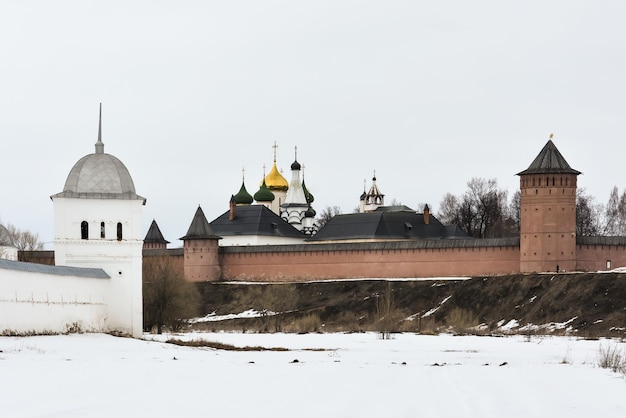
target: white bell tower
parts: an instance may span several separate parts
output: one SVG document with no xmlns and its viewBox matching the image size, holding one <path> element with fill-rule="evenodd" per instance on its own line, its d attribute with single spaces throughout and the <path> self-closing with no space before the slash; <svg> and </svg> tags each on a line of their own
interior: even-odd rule
<svg viewBox="0 0 626 418">
<path fill-rule="evenodd" d="M 54 241 L 55 264 L 61 266 L 88 267 L 102 268 L 111 278 L 107 294 L 93 297 L 103 297 L 108 308 L 107 327 L 113 331 L 119 331 L 139 337 L 142 332 L 142 254 L 143 240 L 141 232 L 141 215 L 146 199 L 136 194 L 133 181 L 127 169 L 121 161 L 112 155 L 104 153 L 104 145 L 102 141 L 101 105 L 95 153 L 84 156 L 71 169 L 62 192 L 53 195 L 55 235 Z"/>
</svg>

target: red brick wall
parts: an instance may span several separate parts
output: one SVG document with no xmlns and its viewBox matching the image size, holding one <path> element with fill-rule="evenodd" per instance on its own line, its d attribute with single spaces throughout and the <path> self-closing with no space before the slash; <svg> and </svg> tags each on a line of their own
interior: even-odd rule
<svg viewBox="0 0 626 418">
<path fill-rule="evenodd" d="M 577 270 L 584 271 L 595 271 L 604 270 L 607 268 L 606 261 L 610 259 L 611 263 L 610 269 L 614 269 L 618 267 L 626 267 L 626 246 L 622 245 L 577 245 Z"/>
<path fill-rule="evenodd" d="M 220 257 L 222 268 L 222 278 L 226 280 L 275 281 L 336 279 L 349 278 L 402 278 L 489 275 L 519 273 L 519 247 L 477 247 L 473 248 L 396 249 L 392 250 L 339 250 L 319 251 L 273 252 L 269 247 L 267 252 L 223 252 Z"/>
</svg>

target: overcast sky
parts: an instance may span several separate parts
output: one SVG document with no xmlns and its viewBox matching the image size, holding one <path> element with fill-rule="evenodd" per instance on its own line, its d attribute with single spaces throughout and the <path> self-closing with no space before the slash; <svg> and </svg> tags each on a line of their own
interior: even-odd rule
<svg viewBox="0 0 626 418">
<path fill-rule="evenodd" d="M 0 222 L 38 232 L 43 242 L 53 241 L 53 207 L 49 196 L 61 191 L 74 162 L 93 151 L 97 136 L 99 102 L 103 103 L 103 140 L 106 152 L 116 156 L 130 169 L 138 194 L 146 197 L 143 231 L 155 218 L 172 247 L 179 246 L 199 203 L 210 222 L 228 209 L 229 197 L 239 190 L 244 166 L 247 190 L 254 195 L 263 176 L 263 166 L 271 167 L 274 141 L 278 143 L 278 165 L 288 181 L 296 145 L 308 187 L 315 196 L 314 208 L 320 213 L 326 206 L 339 206 L 345 214 L 357 207 L 365 184 L 369 188 L 374 170 L 388 204 L 393 199 L 416 209 L 428 202 L 436 212 L 445 193 L 461 194 L 472 177 L 494 178 L 511 196 L 518 187 L 516 173 L 528 167 L 553 132 L 555 143 L 572 167 L 583 172 L 578 184 L 604 204 L 613 186 L 626 187 L 624 160 L 626 128 L 626 2 L 620 1 L 366 1 L 106 1 L 3 1 L 0 7 L 0 141 L 1 147 Z"/>
</svg>

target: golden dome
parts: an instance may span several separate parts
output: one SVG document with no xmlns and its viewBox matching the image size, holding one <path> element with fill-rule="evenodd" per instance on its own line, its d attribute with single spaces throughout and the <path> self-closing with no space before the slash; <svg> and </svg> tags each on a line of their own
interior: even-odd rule
<svg viewBox="0 0 626 418">
<path fill-rule="evenodd" d="M 273 190 L 277 190 L 284 191 L 288 190 L 289 186 L 288 182 L 280 173 L 277 168 L 275 160 L 272 168 L 269 173 L 265 176 L 265 182 L 268 189 Z"/>
</svg>

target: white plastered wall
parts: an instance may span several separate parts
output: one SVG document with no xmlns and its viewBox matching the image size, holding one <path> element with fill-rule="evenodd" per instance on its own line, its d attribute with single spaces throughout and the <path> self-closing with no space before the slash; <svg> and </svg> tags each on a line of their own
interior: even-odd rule
<svg viewBox="0 0 626 418">
<path fill-rule="evenodd" d="M 108 290 L 105 296 L 105 302 L 108 307 L 108 323 L 111 330 L 115 330 L 135 336 L 140 336 L 142 332 L 142 254 L 143 240 L 141 234 L 141 217 L 143 204 L 141 200 L 64 198 L 53 198 L 55 216 L 55 265 L 102 268 L 111 277 Z M 84 220 L 89 223 L 89 239 L 81 239 L 81 224 Z M 122 240 L 117 239 L 117 223 L 122 223 Z M 105 237 L 101 238 L 101 222 L 105 224 Z"/>
<path fill-rule="evenodd" d="M 0 333 L 18 334 L 39 333 L 61 333 L 73 330 L 105 332 L 109 331 L 107 298 L 110 288 L 110 279 L 66 276 L 0 269 Z"/>
<path fill-rule="evenodd" d="M 302 239 L 298 238 L 254 235 L 236 235 L 234 236 L 223 236 L 219 241 L 219 246 L 237 246 L 260 245 L 279 245 L 300 244 L 304 243 L 304 236 Z"/>
</svg>

